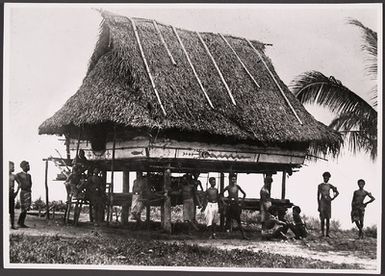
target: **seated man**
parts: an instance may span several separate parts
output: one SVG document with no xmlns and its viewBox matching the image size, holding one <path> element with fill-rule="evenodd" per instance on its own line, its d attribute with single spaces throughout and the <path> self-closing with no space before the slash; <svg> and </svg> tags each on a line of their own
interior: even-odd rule
<svg viewBox="0 0 385 276">
<path fill-rule="evenodd" d="M 288 226 L 286 222 L 279 220 L 277 216 L 278 212 L 278 211 L 275 206 L 271 206 L 268 210 L 268 214 L 267 218 L 263 224 L 262 225 L 262 229 L 261 233 L 262 235 L 262 239 L 266 240 L 277 239 L 281 239 L 287 240 L 287 236 L 284 234 L 288 231 Z"/>
<path fill-rule="evenodd" d="M 305 223 L 303 221 L 300 216 L 301 210 L 299 206 L 295 206 L 292 208 L 293 216 L 293 223 L 290 223 L 288 224 L 291 231 L 295 234 L 295 238 L 297 239 L 301 239 L 306 238 L 308 234 Z"/>
</svg>

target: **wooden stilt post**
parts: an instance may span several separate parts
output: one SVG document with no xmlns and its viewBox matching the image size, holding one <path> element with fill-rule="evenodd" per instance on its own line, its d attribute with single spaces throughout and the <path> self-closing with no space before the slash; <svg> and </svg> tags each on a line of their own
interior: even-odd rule
<svg viewBox="0 0 385 276">
<path fill-rule="evenodd" d="M 48 159 L 46 159 L 45 162 L 45 185 L 46 201 L 46 218 L 48 221 L 49 217 L 49 202 L 48 179 Z"/>
<path fill-rule="evenodd" d="M 146 219 L 147 227 L 149 227 L 150 219 L 150 204 L 149 200 L 147 200 L 146 201 Z M 147 182 L 147 185 L 145 187 L 145 194 L 147 198 L 148 199 L 149 190 L 150 186 L 148 185 L 151 184 Z M 151 175 L 149 174 L 151 173 L 147 171 L 147 176 Z"/>
<path fill-rule="evenodd" d="M 113 147 L 112 152 L 111 171 L 111 182 L 109 198 L 109 210 L 108 214 L 109 216 L 107 222 L 110 223 L 108 222 L 112 221 L 113 204 L 113 200 L 114 182 L 114 167 L 115 155 L 116 137 L 116 127 L 114 124 L 113 131 Z"/>
<path fill-rule="evenodd" d="M 283 170 L 282 175 L 282 188 L 281 199 L 285 199 L 286 187 L 286 170 Z"/>
<path fill-rule="evenodd" d="M 106 170 L 102 170 L 102 174 L 101 172 L 103 181 L 102 184 L 103 182 L 103 190 L 106 192 L 107 175 L 107 171 Z M 106 213 L 105 206 L 104 204 L 102 219 L 103 217 L 103 223 L 105 220 L 105 215 Z"/>
<path fill-rule="evenodd" d="M 222 206 L 222 212 L 220 214 L 220 228 L 223 229 L 224 227 L 224 222 L 225 218 L 224 213 L 224 206 Z M 223 193 L 224 187 L 224 173 L 220 173 L 220 193 Z"/>
<path fill-rule="evenodd" d="M 128 224 L 129 210 L 129 206 L 130 208 L 129 202 L 124 202 L 122 206 L 122 210 L 121 221 L 123 225 L 127 225 Z M 129 172 L 128 170 L 124 170 L 123 173 L 123 193 L 129 193 Z"/>
<path fill-rule="evenodd" d="M 164 171 L 164 190 L 167 195 L 166 196 L 163 203 L 163 208 L 162 212 L 163 214 L 162 219 L 163 217 L 162 223 L 162 227 L 164 231 L 170 234 L 171 234 L 171 202 L 170 197 L 168 194 L 169 189 L 170 191 L 171 183 L 171 170 L 167 167 Z"/>
</svg>

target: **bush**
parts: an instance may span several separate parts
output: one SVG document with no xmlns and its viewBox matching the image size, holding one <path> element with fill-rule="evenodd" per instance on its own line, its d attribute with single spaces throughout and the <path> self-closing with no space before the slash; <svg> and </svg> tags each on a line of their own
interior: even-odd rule
<svg viewBox="0 0 385 276">
<path fill-rule="evenodd" d="M 34 210 L 41 210 L 46 207 L 46 206 L 45 202 L 40 198 L 42 197 L 40 197 L 32 203 L 31 209 Z"/>
<path fill-rule="evenodd" d="M 377 238 L 377 226 L 375 225 L 371 225 L 373 226 L 367 227 L 366 228 L 364 232 L 364 234 L 368 237 Z"/>
</svg>

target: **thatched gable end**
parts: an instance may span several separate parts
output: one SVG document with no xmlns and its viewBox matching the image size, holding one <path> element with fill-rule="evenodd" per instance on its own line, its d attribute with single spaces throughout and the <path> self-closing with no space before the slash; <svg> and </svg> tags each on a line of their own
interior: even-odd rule
<svg viewBox="0 0 385 276">
<path fill-rule="evenodd" d="M 284 143 L 301 143 L 305 145 L 313 144 L 336 151 L 340 147 L 341 139 L 339 135 L 314 119 L 304 108 L 277 75 L 270 60 L 264 53 L 265 45 L 257 41 L 252 41 L 253 46 L 257 49 L 278 82 L 293 109 L 291 110 L 265 66 L 255 51 L 245 39 L 226 35 L 224 36 L 260 87 L 258 88 L 230 48 L 219 34 L 207 33 L 199 33 L 210 52 L 210 56 L 196 32 L 180 29 L 176 29 L 197 74 L 196 78 L 188 60 L 171 26 L 158 23 L 156 27 L 153 21 L 137 18 L 133 19 L 137 28 L 139 39 L 161 102 L 166 112 L 164 115 L 151 83 L 142 58 L 131 19 L 102 11 L 103 20 L 99 39 L 90 61 L 88 72 L 78 92 L 69 99 L 62 108 L 40 126 L 39 134 L 62 134 L 71 132 L 71 128 L 86 125 L 93 125 L 112 122 L 123 127 L 147 129 L 176 130 L 182 133 L 197 133 L 230 138 L 241 141 L 252 141 L 265 144 Z M 197 76 L 201 82 L 204 89 L 213 105 L 211 108 L 198 82 Z M 223 77 L 222 80 L 212 60 L 213 58 Z M 303 124 L 299 123 L 295 115 L 299 117 Z M 236 104 L 231 100 L 230 91 Z M 157 28 L 163 37 L 163 43 Z"/>
</svg>

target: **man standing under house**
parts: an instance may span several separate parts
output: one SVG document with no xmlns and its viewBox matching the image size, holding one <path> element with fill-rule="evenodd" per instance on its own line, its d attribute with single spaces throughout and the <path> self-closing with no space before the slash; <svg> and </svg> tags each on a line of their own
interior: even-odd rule
<svg viewBox="0 0 385 276">
<path fill-rule="evenodd" d="M 31 175 L 27 172 L 30 170 L 30 166 L 28 162 L 26 161 L 22 161 L 20 165 L 22 172 L 20 172 L 15 175 L 15 179 L 19 185 L 18 189 L 21 189 L 20 194 L 21 212 L 18 221 L 18 226 L 21 228 L 27 228 L 29 227 L 25 225 L 25 220 L 27 215 L 27 211 L 30 209 L 31 203 L 31 190 L 32 184 Z"/>
<path fill-rule="evenodd" d="M 264 184 L 260 191 L 260 210 L 261 220 L 262 226 L 269 216 L 269 212 L 268 211 L 269 209 L 272 205 L 270 193 L 271 189 L 271 185 L 273 181 L 272 176 L 268 174 L 267 174 L 265 178 L 264 179 Z"/>
<path fill-rule="evenodd" d="M 200 187 L 200 190 L 204 192 L 201 181 L 199 180 L 198 180 L 200 173 L 198 172 L 194 172 L 192 175 L 192 179 L 190 174 L 189 180 L 190 178 L 195 188 L 196 193 L 198 191 L 198 187 Z M 196 217 L 196 206 L 198 206 L 199 205 L 197 201 L 195 199 L 194 201 L 194 205 L 195 205 L 194 209 L 194 213 L 193 220 L 192 220 L 194 224 L 197 224 Z M 197 193 L 196 199 L 197 198 L 199 197 Z"/>
<path fill-rule="evenodd" d="M 207 226 L 210 231 L 210 238 L 216 239 L 215 227 L 219 220 L 219 205 L 218 207 L 219 199 L 219 194 L 218 189 L 215 188 L 216 184 L 216 181 L 214 177 L 210 177 L 209 180 L 210 186 L 211 187 L 206 190 L 205 197 L 205 202 L 203 207 L 200 211 L 205 213 L 206 221 Z"/>
<path fill-rule="evenodd" d="M 199 231 L 198 227 L 194 224 L 194 216 L 195 202 L 197 202 L 199 207 L 201 207 L 200 199 L 198 198 L 196 194 L 196 190 L 195 185 L 191 182 L 189 177 L 187 177 L 183 176 L 183 184 L 180 190 L 181 195 L 182 193 L 183 205 L 183 219 L 187 226 L 187 231 L 190 236 L 191 234 L 191 225 L 195 230 Z"/>
<path fill-rule="evenodd" d="M 90 204 L 92 205 L 95 216 L 94 215 L 95 221 L 95 226 L 99 226 L 103 221 L 103 212 L 105 204 L 105 200 L 106 198 L 103 187 L 104 187 L 103 179 L 99 174 L 100 170 L 96 167 L 93 171 L 93 175 L 89 176 L 87 180 L 87 191 L 86 191 L 88 199 L 90 200 Z"/>
<path fill-rule="evenodd" d="M 14 170 L 14 163 L 11 161 L 9 161 L 9 210 L 11 226 L 12 229 L 16 229 L 14 225 L 15 207 L 15 199 L 19 191 L 20 187 L 19 185 L 15 193 L 14 189 L 15 179 L 15 175 L 13 174 Z"/>
<path fill-rule="evenodd" d="M 241 205 L 243 205 L 246 194 L 239 185 L 236 184 L 237 180 L 237 175 L 234 173 L 230 173 L 229 176 L 229 185 L 225 187 L 222 193 L 221 194 L 221 199 L 226 191 L 228 192 L 228 198 L 229 202 L 227 203 L 226 212 L 226 227 L 227 231 L 229 231 L 232 221 L 232 219 L 236 220 L 240 230 L 242 234 L 242 239 L 247 239 L 244 233 L 241 223 L 240 214 L 241 216 L 242 209 Z M 239 201 L 238 197 L 239 191 L 243 194 L 242 202 L 240 205 Z"/>
<path fill-rule="evenodd" d="M 365 185 L 365 181 L 361 178 L 358 182 L 359 189 L 355 191 L 354 191 L 353 195 L 352 204 L 351 218 L 353 223 L 355 223 L 358 228 L 359 232 L 359 238 L 363 238 L 363 223 L 364 219 L 365 209 L 367 205 L 375 200 L 371 193 L 363 189 Z M 365 203 L 364 204 L 364 200 L 367 195 L 371 199 Z"/>
<path fill-rule="evenodd" d="M 141 221 L 141 212 L 143 211 L 144 207 L 143 200 L 144 202 L 144 192 L 146 184 L 145 181 L 147 180 L 142 176 L 140 176 L 140 177 L 134 180 L 132 192 L 131 215 L 133 216 L 137 223 L 136 227 L 138 227 Z"/>
<path fill-rule="evenodd" d="M 330 237 L 329 234 L 329 229 L 331 214 L 331 201 L 335 199 L 339 194 L 339 193 L 336 187 L 329 183 L 328 182 L 331 176 L 332 175 L 328 172 L 324 172 L 322 176 L 323 176 L 324 182 L 318 185 L 317 197 L 318 205 L 318 210 L 320 214 L 322 237 L 324 237 L 325 235 L 325 223 L 326 221 L 326 237 Z M 333 197 L 330 196 L 330 191 L 333 191 Z"/>
</svg>

